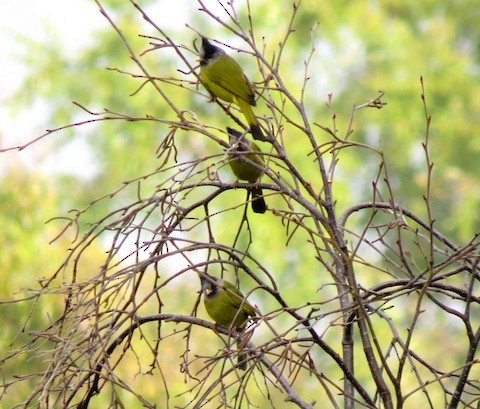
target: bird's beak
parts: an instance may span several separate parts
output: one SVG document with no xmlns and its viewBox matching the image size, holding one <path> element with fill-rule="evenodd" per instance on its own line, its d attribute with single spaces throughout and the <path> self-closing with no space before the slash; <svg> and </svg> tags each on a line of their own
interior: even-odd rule
<svg viewBox="0 0 480 409">
<path fill-rule="evenodd" d="M 202 277 L 201 280 L 202 291 L 204 291 L 204 292 L 210 288 L 211 288 L 211 283 L 206 279 Z"/>
<path fill-rule="evenodd" d="M 206 297 L 210 296 L 210 295 L 213 291 L 213 289 L 211 285 L 208 281 L 203 281 L 202 284 L 202 292 Z"/>
</svg>

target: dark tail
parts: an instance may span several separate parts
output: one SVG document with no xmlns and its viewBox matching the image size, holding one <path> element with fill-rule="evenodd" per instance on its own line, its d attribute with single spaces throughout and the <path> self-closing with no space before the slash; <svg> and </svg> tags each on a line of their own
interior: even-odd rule
<svg viewBox="0 0 480 409">
<path fill-rule="evenodd" d="M 260 188 L 252 188 L 250 189 L 252 196 L 252 201 L 251 203 L 253 212 L 262 214 L 266 212 L 267 208 L 267 206 L 262 193 L 262 189 Z"/>
<path fill-rule="evenodd" d="M 240 339 L 237 342 L 237 346 L 239 353 L 238 351 L 238 356 L 237 360 L 238 364 L 237 363 L 238 368 L 244 371 L 247 369 L 247 354 L 244 352 L 240 352 L 240 351 L 242 347 L 242 343 Z"/>
<path fill-rule="evenodd" d="M 252 124 L 250 128 L 253 138 L 256 140 L 265 141 L 267 140 L 262 131 L 259 125 L 255 124 L 253 126 Z"/>
</svg>

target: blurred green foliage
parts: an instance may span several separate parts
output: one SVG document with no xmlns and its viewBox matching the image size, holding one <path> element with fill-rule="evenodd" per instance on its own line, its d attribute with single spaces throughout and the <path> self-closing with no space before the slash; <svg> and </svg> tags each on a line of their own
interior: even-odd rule
<svg viewBox="0 0 480 409">
<path fill-rule="evenodd" d="M 299 98 L 307 58 L 312 47 L 316 49 L 309 67 L 305 101 L 310 121 L 333 128 L 332 114 L 339 137 L 345 137 L 353 107 L 375 97 L 379 89 L 385 91 L 386 108 L 359 111 L 355 118 L 353 140 L 384 150 L 395 199 L 425 217 L 426 165 L 422 144 L 425 140 L 426 119 L 421 99 L 420 77 L 424 78 L 429 115 L 433 116 L 428 145 L 433 163 L 432 206 L 437 228 L 459 243 L 469 241 L 480 228 L 480 180 L 478 167 L 480 120 L 480 10 L 475 0 L 445 1 L 326 1 L 306 0 L 301 3 L 289 42 L 284 50 L 280 70 L 290 91 Z M 73 237 L 64 237 L 49 245 L 60 229 L 58 222 L 45 224 L 46 219 L 64 214 L 72 208 L 81 209 L 97 198 L 116 190 L 121 184 L 154 172 L 160 164 L 155 151 L 170 130 L 167 125 L 150 120 L 127 121 L 113 120 L 73 128 L 56 135 L 55 148 L 83 137 L 93 153 L 93 178 L 60 174 L 43 175 L 12 168 L 0 176 L 0 223 L 2 227 L 0 261 L 3 272 L 2 300 L 11 299 L 19 289 L 38 289 L 37 277 L 48 277 L 58 268 Z M 172 113 L 150 85 L 140 88 L 144 80 L 121 72 L 139 73 L 118 35 L 106 22 L 105 29 L 91 34 L 90 46 L 74 53 L 54 35 L 48 44 L 23 40 L 29 73 L 17 98 L 16 111 L 40 101 L 47 104 L 49 116 L 46 122 L 50 128 L 92 118 L 70 101 L 75 101 L 93 112 L 106 109 L 135 118 L 155 117 L 173 119 Z M 286 245 L 285 226 L 270 213 L 265 215 L 250 215 L 253 242 L 252 253 L 261 254 L 292 306 L 322 295 L 335 295 L 330 287 L 317 288 L 329 281 L 327 274 L 318 270 L 313 249 L 305 243 L 308 237 L 299 231 Z M 342 151 L 334 187 L 339 213 L 357 202 L 372 199 L 372 182 L 378 173 L 379 157 L 368 151 L 353 147 Z M 251 2 L 255 39 L 266 51 L 267 60 L 278 51 L 277 46 L 289 28 L 288 11 L 292 10 L 292 2 L 283 0 L 276 2 Z M 137 35 L 151 32 L 133 7 L 114 9 L 116 22 L 137 54 L 148 48 L 150 40 Z M 222 128 L 229 124 L 219 108 L 191 92 L 180 92 L 174 98 L 181 110 L 191 110 L 203 120 Z M 179 77 L 193 81 L 195 76 L 181 74 L 176 69 L 184 64 L 167 52 L 160 50 L 143 55 L 141 61 L 158 77 Z M 88 223 L 135 199 L 137 192 L 133 187 L 87 211 L 79 227 L 80 235 L 89 227 Z M 187 1 L 185 21 L 206 34 L 227 43 L 233 37 L 226 30 L 211 22 Z M 179 132 L 177 138 L 184 158 L 223 154 L 216 146 L 185 132 Z M 1 305 L 11 313 L 5 314 L 1 344 L 4 350 L 19 329 L 18 325 L 30 312 L 30 304 Z M 286 134 L 286 148 L 294 162 L 307 173 L 315 168 L 308 145 L 300 143 L 293 130 Z M 30 328 L 42 327 L 62 309 L 62 297 L 51 297 L 31 317 Z M 196 283 L 193 279 L 179 287 L 180 296 L 171 298 L 168 310 L 189 313 Z M 227 244 L 233 241 L 234 229 L 222 227 L 238 225 L 240 209 L 217 216 L 212 222 Z M 179 21 L 167 29 L 171 36 L 190 47 L 195 35 Z M 244 54 L 238 57 L 252 81 L 260 81 L 255 61 Z M 236 189 L 224 194 L 225 203 L 218 199 L 218 210 L 241 201 L 245 193 Z M 102 243 L 97 243 L 86 264 L 93 268 L 101 264 Z M 142 191 L 155 190 L 156 179 L 152 177 L 142 181 Z M 180 365 L 174 351 L 165 351 L 168 360 L 167 367 Z M 283 206 L 280 198 L 266 196 L 269 207 Z M 262 309 L 271 310 L 279 306 L 262 298 Z M 154 16 L 162 6 L 152 3 L 147 10 Z M 266 114 L 266 105 L 259 100 L 258 115 Z M 20 372 L 30 368 L 28 359 L 19 364 Z M 247 9 L 242 7 L 240 17 L 248 25 Z M 220 176 L 233 179 L 227 171 L 220 169 Z M 332 107 L 327 107 L 329 92 L 333 95 Z M 321 188 L 319 179 L 311 181 L 317 189 Z M 244 280 L 244 290 L 254 283 Z M 320 139 L 323 131 L 314 128 Z"/>
</svg>

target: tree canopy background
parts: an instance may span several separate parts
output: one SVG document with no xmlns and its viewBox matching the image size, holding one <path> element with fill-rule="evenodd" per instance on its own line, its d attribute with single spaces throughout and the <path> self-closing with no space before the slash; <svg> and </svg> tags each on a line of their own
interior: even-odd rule
<svg viewBox="0 0 480 409">
<path fill-rule="evenodd" d="M 480 228 L 479 206 L 480 96 L 480 10 L 474 1 L 307 1 L 280 1 L 274 2 L 234 2 L 237 18 L 246 27 L 253 21 L 253 38 L 268 60 L 282 52 L 279 72 L 291 92 L 303 101 L 309 117 L 360 149 L 343 149 L 340 158 L 325 150 L 325 160 L 336 166 L 334 187 L 338 215 L 356 203 L 372 200 L 373 194 L 393 200 L 426 220 L 434 220 L 434 227 L 461 247 L 473 241 Z M 42 174 L 13 160 L 2 170 L 0 195 L 2 288 L 1 294 L 4 329 L 1 339 L 5 385 L 3 400 L 8 405 L 26 400 L 46 361 L 41 351 L 54 349 L 55 340 L 37 335 L 63 314 L 67 278 L 74 274 L 77 282 L 96 275 L 115 236 L 114 231 L 88 243 L 78 263 L 62 263 L 98 220 L 125 207 L 158 188 L 161 165 L 174 159 L 160 154 L 173 135 L 166 121 L 177 119 L 149 82 L 145 82 L 119 35 L 105 19 L 105 27 L 93 33 L 86 47 L 73 51 L 61 41 L 61 33 L 53 33 L 49 43 L 39 43 L 26 35 L 19 44 L 29 71 L 22 88 L 15 96 L 12 110 L 20 119 L 23 109 L 41 101 L 49 108 L 44 122 L 47 129 L 66 128 L 50 133 L 24 149 L 42 149 L 32 160 L 40 162 L 78 147 L 88 152 L 84 174 Z M 306 233 L 290 234 L 281 219 L 271 212 L 265 215 L 249 215 L 249 235 L 239 238 L 239 245 L 261 259 L 290 305 L 302 305 L 307 300 L 329 300 L 337 294 L 319 265 Z M 186 81 L 183 91 L 171 78 L 197 81 L 173 50 L 167 48 L 146 52 L 159 45 L 158 34 L 132 2 L 103 1 L 103 5 L 149 72 L 160 80 L 182 110 L 220 130 L 233 123 L 216 104 L 208 104 L 200 89 L 192 94 Z M 244 41 L 201 10 L 203 2 L 177 1 L 181 14 L 160 2 L 145 1 L 139 4 L 153 22 L 161 21 L 166 35 L 185 47 L 190 64 L 195 65 L 194 41 L 200 33 L 247 52 L 228 50 L 241 64 L 248 76 L 261 87 L 265 72 Z M 133 376 L 129 384 L 147 400 L 162 400 L 185 406 L 192 398 L 185 391 L 179 368 L 181 352 L 172 343 L 162 342 L 158 348 L 163 372 L 179 372 L 178 379 L 153 377 Z M 432 338 L 414 340 L 416 349 L 429 356 L 429 341 L 438 345 L 431 353 L 440 367 L 453 355 L 461 366 L 465 344 L 449 328 L 460 324 L 435 314 L 422 321 Z M 209 158 L 213 167 L 225 154 L 212 139 L 201 138 L 185 129 L 174 132 L 177 164 Z M 189 314 L 200 286 L 195 277 L 180 275 L 173 295 L 161 299 L 166 311 Z M 292 161 L 307 175 L 316 166 L 311 150 L 286 123 L 283 141 Z M 212 226 L 223 241 L 233 242 L 242 208 L 212 220 Z M 115 369 L 125 377 L 136 360 L 147 366 L 150 358 L 142 344 L 150 341 L 145 337 L 127 360 Z M 212 213 L 237 205 L 244 191 L 231 189 L 212 201 Z M 253 298 L 264 312 L 278 309 L 277 302 L 255 291 Z M 382 109 L 368 108 L 355 111 L 351 109 L 377 97 L 380 91 L 384 92 Z M 222 19 L 228 19 L 226 2 L 206 3 Z M 277 194 L 266 197 L 270 208 L 281 208 L 285 204 Z M 305 381 L 299 388 L 308 401 L 318 395 Z M 137 244 L 133 239 L 115 257 L 123 257 L 144 238 L 139 235 Z M 138 400 L 121 391 L 118 399 L 141 408 Z M 367 282 L 374 283 L 378 277 L 367 268 L 359 272 Z M 203 354 L 210 355 L 222 345 L 212 338 Z M 235 181 L 227 168 L 217 167 L 221 180 Z M 260 99 L 255 113 L 268 116 L 266 101 Z M 159 399 L 157 387 L 162 381 L 170 394 Z M 240 279 L 242 288 L 253 288 L 252 278 Z M 284 111 L 298 120 L 298 113 L 287 103 Z M 321 179 L 312 181 L 314 190 L 321 190 Z M 192 337 L 192 345 L 199 350 L 202 342 Z M 361 226 L 367 216 L 362 215 L 353 224 Z M 24 382 L 13 382 L 13 375 L 26 377 Z M 338 335 L 335 331 L 324 336 L 332 341 Z M 324 373 L 334 364 L 326 359 Z M 161 216 L 152 215 L 148 228 Z M 478 325 L 478 308 L 471 310 Z M 168 276 L 170 265 L 165 264 L 163 273 Z M 157 305 L 151 305 L 151 313 L 157 312 Z M 199 316 L 207 318 L 200 305 Z M 403 311 L 393 313 L 401 320 Z M 332 139 L 325 133 L 325 145 Z M 358 370 L 357 377 L 369 376 Z M 288 41 L 279 49 L 288 32 Z M 389 183 L 381 183 L 386 174 Z M 94 399 L 111 399 L 101 395 Z"/>
</svg>

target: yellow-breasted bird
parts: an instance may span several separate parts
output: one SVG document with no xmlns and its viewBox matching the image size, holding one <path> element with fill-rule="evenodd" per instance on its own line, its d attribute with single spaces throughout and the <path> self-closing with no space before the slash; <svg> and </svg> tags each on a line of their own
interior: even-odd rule
<svg viewBox="0 0 480 409">
<path fill-rule="evenodd" d="M 246 119 L 254 139 L 265 141 L 266 139 L 260 127 L 251 107 L 256 105 L 255 99 L 255 95 L 253 86 L 244 73 L 240 65 L 231 57 L 226 54 L 225 51 L 209 42 L 207 38 L 202 37 L 202 46 L 199 53 L 200 71 L 200 77 L 204 86 L 212 96 L 216 97 L 230 103 L 233 102 L 239 107 Z"/>
<path fill-rule="evenodd" d="M 242 156 L 263 168 L 265 164 L 261 155 L 253 152 L 261 152 L 260 148 L 253 142 L 249 140 L 240 132 L 234 129 L 227 127 L 229 137 L 229 141 L 232 146 L 229 150 L 229 164 L 236 177 L 240 180 L 245 180 L 251 183 L 258 182 L 262 175 L 262 170 L 247 162 L 241 159 Z M 252 210 L 256 213 L 265 213 L 267 209 L 266 203 L 263 196 L 262 188 L 255 186 L 248 189 L 252 196 Z"/>
<path fill-rule="evenodd" d="M 255 309 L 245 298 L 245 297 L 235 285 L 225 280 L 215 277 L 208 276 L 208 277 L 201 277 L 202 292 L 204 296 L 204 305 L 209 316 L 214 320 L 216 324 L 222 327 L 234 329 L 240 332 L 244 330 L 249 319 L 256 315 Z M 245 353 L 238 353 L 238 367 L 244 371 L 247 365 Z M 241 344 L 241 340 L 237 339 L 237 348 Z"/>
</svg>

